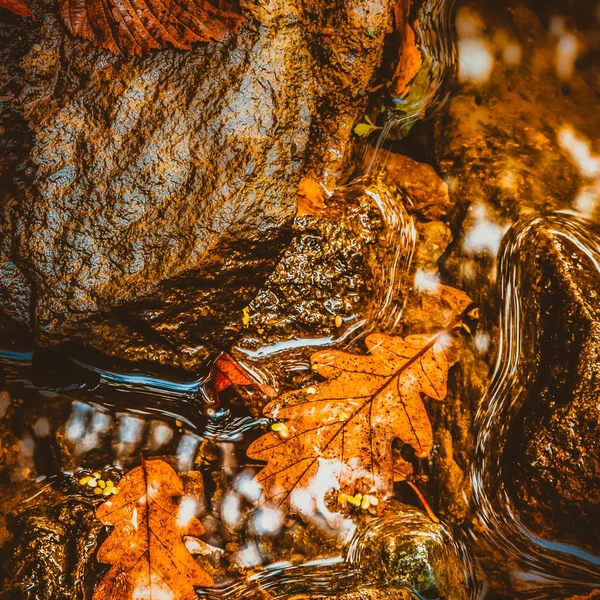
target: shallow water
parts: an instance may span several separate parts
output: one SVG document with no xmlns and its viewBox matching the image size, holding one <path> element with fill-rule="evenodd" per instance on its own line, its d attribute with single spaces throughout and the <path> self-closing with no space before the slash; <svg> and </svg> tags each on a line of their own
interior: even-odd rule
<svg viewBox="0 0 600 600">
<path fill-rule="evenodd" d="M 2 414 L 15 399 L 24 401 L 14 410 L 13 427 L 20 441 L 24 464 L 43 486 L 80 467 L 100 468 L 105 462 L 128 469 L 142 452 L 174 457 L 181 471 L 203 468 L 217 481 L 216 473 L 225 480 L 206 484 L 206 512 L 212 525 L 205 541 L 221 551 L 235 538 L 236 552 L 218 567 L 225 573 L 214 589 L 199 591 L 200 597 L 239 600 L 258 597 L 259 592 L 269 591 L 272 598 L 326 597 L 380 589 L 406 590 L 414 598 L 452 598 L 433 588 L 426 597 L 408 576 L 403 583 L 402 573 L 372 576 L 363 558 L 373 535 L 399 540 L 405 535 L 407 519 L 375 519 L 359 526 L 347 518 L 340 530 L 332 532 L 325 520 L 317 518 L 299 530 L 310 542 L 289 541 L 281 558 L 276 541 L 298 527 L 274 514 L 251 510 L 257 493 L 250 483 L 258 468 L 243 456 L 249 441 L 272 423 L 271 419 L 255 416 L 238 397 L 215 407 L 210 393 L 210 371 L 185 380 L 64 356 L 49 376 L 62 378 L 63 384 L 43 385 L 36 379 L 33 353 L 1 348 L 0 361 L 5 381 Z M 583 257 L 588 269 L 600 272 L 600 241 L 581 216 L 594 217 L 592 197 L 599 178 L 573 200 L 574 211 L 533 216 L 508 229 L 520 211 L 484 205 L 454 217 L 453 234 L 466 233 L 453 247 L 463 244 L 456 267 L 446 265 L 446 273 L 454 272 L 451 283 L 470 281 L 485 316 L 472 344 L 491 368 L 473 427 L 474 458 L 468 470 L 473 493 L 469 516 L 461 526 L 446 522 L 438 534 L 447 551 L 437 562 L 459 565 L 454 575 L 465 598 L 563 598 L 600 587 L 600 558 L 582 547 L 542 537 L 522 523 L 509 485 L 503 479 L 507 442 L 531 381 L 537 335 L 523 319 L 521 269 L 527 258 L 522 249 L 541 231 L 550 232 Z M 370 331 L 396 331 L 404 313 L 406 296 L 411 292 L 417 237 L 415 220 L 385 188 L 368 192 L 382 214 L 389 256 L 380 266 L 374 293 L 364 309 L 339 336 L 296 337 L 251 349 L 240 344 L 235 355 L 260 383 L 282 390 L 281 369 L 310 375 L 310 361 L 299 350 L 330 348 L 356 348 Z M 388 140 L 392 132 L 409 131 L 423 113 L 435 114 L 454 93 L 448 82 L 462 67 L 462 79 L 485 77 L 487 45 L 466 45 L 475 58 L 457 54 L 453 40 L 454 1 L 424 1 L 415 13 L 417 41 L 425 51 L 426 92 L 409 99 L 390 98 L 378 138 L 369 141 L 377 148 L 404 149 L 414 143 L 417 154 L 423 154 L 423 140 Z M 349 187 L 365 185 L 386 164 L 377 153 Z M 588 165 L 599 158 L 583 151 L 576 135 L 572 152 Z M 59 429 L 61 438 L 61 451 L 47 441 Z M 463 30 L 477 21 L 463 14 Z M 510 580 L 509 592 L 497 585 L 498 580 Z M 482 552 L 490 555 L 476 567 Z M 508 48 L 512 41 L 495 41 Z M 209 441 L 212 454 L 202 449 Z M 490 563 L 495 571 L 485 574 Z"/>
</svg>

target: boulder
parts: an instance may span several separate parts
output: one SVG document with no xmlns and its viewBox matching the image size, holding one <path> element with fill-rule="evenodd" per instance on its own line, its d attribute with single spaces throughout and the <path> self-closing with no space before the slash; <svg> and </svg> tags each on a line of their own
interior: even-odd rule
<svg viewBox="0 0 600 600">
<path fill-rule="evenodd" d="M 34 139 L 29 161 L 37 173 L 25 193 L 13 193 L 0 208 L 0 310 L 30 329 L 39 345 L 72 342 L 129 360 L 149 359 L 195 371 L 215 348 L 226 346 L 241 323 L 241 310 L 273 268 L 290 233 L 297 206 L 295 193 L 304 168 L 316 176 L 341 170 L 352 139 L 352 126 L 366 100 L 359 92 L 367 86 L 379 61 L 392 17 L 392 0 L 357 0 L 326 9 L 318 3 L 283 0 L 267 4 L 249 1 L 242 3 L 244 23 L 226 42 L 201 45 L 189 52 L 166 49 L 141 58 L 122 58 L 92 48 L 88 43 L 69 38 L 48 8 L 34 3 L 33 10 L 43 22 L 38 39 L 22 62 L 24 87 L 18 96 Z M 315 148 L 325 143 L 330 150 L 334 131 L 339 151 L 332 153 L 335 169 L 324 160 L 310 166 Z M 329 22 L 334 28 L 328 53 L 315 49 L 314 42 Z M 325 113 L 320 108 L 335 86 L 337 104 Z M 370 27 L 377 32 L 374 38 L 363 34 Z"/>
<path fill-rule="evenodd" d="M 573 224 L 581 230 L 579 240 L 567 230 L 554 229 L 552 221 L 535 227 L 520 250 L 527 260 L 522 262 L 523 309 L 525 348 L 521 377 L 531 381 L 520 412 L 515 416 L 507 442 L 507 477 L 519 509 L 527 525 L 540 535 L 584 547 L 597 554 L 600 550 L 600 502 L 597 492 L 597 484 L 600 473 L 600 408 L 598 401 L 600 362 L 600 271 L 598 267 L 600 236 L 583 225 Z M 583 250 L 579 244 L 586 238 L 590 246 Z"/>
<path fill-rule="evenodd" d="M 339 188 L 326 200 L 321 212 L 297 216 L 294 226 L 294 236 L 276 268 L 247 309 L 247 327 L 235 346 L 236 355 L 258 365 L 262 364 L 282 383 L 298 375 L 301 363 L 310 374 L 310 356 L 318 347 L 329 346 L 335 343 L 350 343 L 367 330 L 394 325 L 401 312 L 409 282 L 410 260 L 414 249 L 415 235 L 413 221 L 403 206 L 403 194 L 374 176 Z"/>
</svg>

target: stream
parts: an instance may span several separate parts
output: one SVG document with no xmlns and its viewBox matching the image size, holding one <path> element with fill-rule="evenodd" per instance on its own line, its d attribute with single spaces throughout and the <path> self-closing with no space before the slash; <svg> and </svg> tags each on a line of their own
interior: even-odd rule
<svg viewBox="0 0 600 600">
<path fill-rule="evenodd" d="M 214 356 L 193 375 L 178 368 L 114 359 L 73 345 L 52 349 L 0 342 L 0 418 L 4 465 L 0 468 L 0 513 L 7 515 L 50 493 L 91 502 L 77 485 L 83 473 L 110 468 L 121 475 L 139 464 L 139 456 L 167 457 L 186 481 L 195 482 L 205 534 L 187 546 L 216 581 L 214 587 L 196 589 L 198 597 L 213 600 L 281 599 L 408 600 L 585 600 L 600 590 L 600 442 L 598 390 L 600 364 L 600 150 L 595 121 L 586 131 L 583 124 L 598 107 L 600 11 L 588 22 L 570 3 L 514 2 L 506 11 L 483 1 L 424 0 L 412 6 L 411 20 L 423 63 L 407 96 L 373 93 L 369 106 L 377 127 L 363 142 L 349 183 L 326 191 L 323 214 L 298 215 L 291 244 L 243 314 L 244 326 L 226 352 L 254 383 L 215 391 Z M 425 401 L 434 432 L 434 450 L 428 458 L 395 448 L 399 461 L 410 463 L 419 494 L 399 477 L 395 481 L 389 508 L 376 516 L 357 511 L 332 528 L 326 513 L 301 520 L 256 506 L 260 493 L 254 478 L 262 466 L 245 455 L 249 445 L 278 421 L 263 414 L 265 388 L 282 394 L 320 382 L 310 364 L 313 353 L 326 350 L 365 354 L 365 339 L 374 332 L 406 336 L 445 329 L 446 305 L 431 303 L 441 284 L 465 291 L 478 307 L 463 323 L 444 402 Z M 424 192 L 401 178 L 408 168 L 393 157 L 400 154 L 434 167 L 422 187 L 445 186 L 448 206 L 430 208 Z M 80 598 L 88 598 L 100 568 L 90 556 Z M 577 39 L 582 62 L 568 61 L 570 38 Z M 53 566 L 32 576 L 32 581 L 59 579 Z M 36 529 L 21 528 L 34 538 L 52 529 L 44 522 Z M 18 555 L 5 536 L 2 559 Z M 592 98 L 577 116 L 573 108 L 579 97 Z M 556 75 L 556 103 L 544 86 Z M 8 531 L 19 520 L 11 517 L 1 525 Z M 304 298 L 311 285 L 322 295 Z"/>
</svg>

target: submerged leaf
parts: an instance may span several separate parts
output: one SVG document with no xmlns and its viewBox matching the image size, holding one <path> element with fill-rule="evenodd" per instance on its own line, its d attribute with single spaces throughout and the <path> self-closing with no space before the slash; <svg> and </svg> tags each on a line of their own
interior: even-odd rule
<svg viewBox="0 0 600 600">
<path fill-rule="evenodd" d="M 224 390 L 232 386 L 255 387 L 268 397 L 274 397 L 276 394 L 272 387 L 267 384 L 262 383 L 239 363 L 228 354 L 223 351 L 218 357 L 213 364 L 211 371 L 211 378 L 214 389 L 217 395 Z"/>
<path fill-rule="evenodd" d="M 184 506 L 180 507 L 173 499 L 184 495 L 183 484 L 173 469 L 162 460 L 149 460 L 126 474 L 120 482 L 121 493 L 104 503 L 98 508 L 96 516 L 102 523 L 115 527 L 98 552 L 97 557 L 100 562 L 112 564 L 111 568 L 96 588 L 92 600 L 132 600 L 140 598 L 170 598 L 178 600 L 198 600 L 193 586 L 209 586 L 213 584 L 211 577 L 197 564 L 186 548 L 182 538 L 187 535 L 198 537 L 204 533 L 201 523 L 193 514 L 187 514 Z"/>
<path fill-rule="evenodd" d="M 304 389 L 286 394 L 266 406 L 264 412 L 265 416 L 282 420 L 269 432 L 254 442 L 248 450 L 248 457 L 268 462 L 255 478 L 263 489 L 261 504 L 269 504 L 290 512 L 302 512 L 326 507 L 325 495 L 333 489 L 338 490 L 340 498 L 365 508 L 364 497 L 369 497 L 365 507 L 391 497 L 394 481 L 399 478 L 398 457 L 394 460 L 392 442 L 397 438 L 414 449 L 418 457 L 428 457 L 433 445 L 432 429 L 423 403 L 422 394 L 441 401 L 445 397 L 449 364 L 443 346 L 447 334 L 461 319 L 462 313 L 442 333 L 413 335 L 403 338 L 380 334 L 370 335 L 365 342 L 371 355 L 359 356 L 335 350 L 317 352 L 312 357 L 313 368 L 327 380 Z"/>
<path fill-rule="evenodd" d="M 190 49 L 193 43 L 214 40 L 223 41 L 230 31 L 237 29 L 241 21 L 239 11 L 227 0 L 190 0 L 158 2 L 154 0 L 60 0 L 59 5 L 60 13 L 66 26 L 73 34 L 84 38 L 114 53 L 142 55 L 153 49 L 159 49 L 168 44 L 180 49 Z"/>
<path fill-rule="evenodd" d="M 402 34 L 402 39 L 398 63 L 392 79 L 392 86 L 391 91 L 394 96 L 405 97 L 409 87 L 423 65 L 423 57 L 416 43 L 415 33 L 413 27 L 409 24 L 408 16 L 411 2 L 406 0 L 399 0 L 396 4 L 395 11 L 396 29 Z"/>
<path fill-rule="evenodd" d="M 360 137 L 368 137 L 372 132 L 377 130 L 381 130 L 383 128 L 374 124 L 369 117 L 365 115 L 365 122 L 360 122 L 355 125 L 354 129 L 354 133 Z"/>
</svg>

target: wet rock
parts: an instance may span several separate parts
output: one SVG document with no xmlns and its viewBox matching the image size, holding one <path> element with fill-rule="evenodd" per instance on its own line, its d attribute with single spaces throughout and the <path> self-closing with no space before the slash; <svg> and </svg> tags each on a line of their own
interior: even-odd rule
<svg viewBox="0 0 600 600">
<path fill-rule="evenodd" d="M 526 340 L 521 377 L 531 380 L 521 410 L 515 417 L 507 441 L 506 458 L 507 482 L 526 525 L 544 537 L 581 545 L 596 553 L 600 551 L 600 501 L 596 490 L 600 471 L 600 407 L 598 403 L 598 374 L 600 370 L 600 271 L 593 261 L 600 238 L 596 232 L 588 231 L 591 255 L 582 252 L 578 240 L 542 221 L 527 237 L 520 253 L 528 259 L 521 260 L 523 315 Z"/>
<path fill-rule="evenodd" d="M 247 309 L 248 329 L 237 345 L 237 352 L 256 361 L 271 354 L 269 368 L 277 361 L 277 349 L 288 349 L 283 359 L 289 364 L 307 359 L 314 350 L 315 344 L 326 345 L 342 340 L 349 340 L 366 327 L 381 327 L 393 321 L 404 302 L 409 261 L 414 243 L 413 222 L 404 211 L 402 194 L 377 180 L 361 182 L 339 189 L 327 200 L 321 214 L 299 216 L 294 224 L 295 236 L 274 272 Z M 295 345 L 299 346 L 299 351 L 292 351 Z"/>
<path fill-rule="evenodd" d="M 8 600 L 81 600 L 89 596 L 96 575 L 97 563 L 92 561 L 103 526 L 95 517 L 95 504 L 75 498 L 63 498 L 56 503 L 39 503 L 35 506 L 18 509 L 9 516 L 9 526 L 14 538 L 0 549 L 1 562 L 0 573 L 0 598 Z"/>
<path fill-rule="evenodd" d="M 193 52 L 160 51 L 141 59 L 124 59 L 93 50 L 87 43 L 64 36 L 59 22 L 40 5 L 34 8 L 43 24 L 41 36 L 23 62 L 26 82 L 20 98 L 35 138 L 31 157 L 38 171 L 28 192 L 2 206 L 0 239 L 8 240 L 0 250 L 0 299 L 4 312 L 29 326 L 42 346 L 70 341 L 130 360 L 148 359 L 195 370 L 214 348 L 228 343 L 241 325 L 239 313 L 274 266 L 281 248 L 289 238 L 296 209 L 296 190 L 306 161 L 322 147 L 332 154 L 319 160 L 321 172 L 342 169 L 352 137 L 351 125 L 366 100 L 360 92 L 372 78 L 391 19 L 391 0 L 340 2 L 334 8 L 283 0 L 265 6 L 250 1 L 243 3 L 245 21 L 239 33 L 224 44 L 199 45 Z M 312 41 L 329 20 L 337 25 L 332 39 L 314 47 Z M 376 27 L 375 39 L 362 34 L 370 27 Z"/>
<path fill-rule="evenodd" d="M 438 175 L 432 166 L 415 160 L 408 156 L 379 149 L 376 154 L 372 148 L 368 148 L 365 154 L 364 165 L 385 173 L 386 181 L 398 187 L 406 197 L 406 208 L 409 213 L 417 216 L 420 221 L 447 221 L 451 206 L 448 185 Z"/>
<path fill-rule="evenodd" d="M 571 215 L 554 213 L 519 221 L 507 235 L 503 244 L 498 273 L 501 311 L 497 365 L 482 401 L 476 424 L 476 446 L 471 473 L 480 553 L 493 589 L 505 591 L 502 597 L 529 596 L 560 598 L 586 593 L 597 587 L 598 573 L 597 557 L 598 549 L 598 505 L 595 487 L 599 457 L 597 389 L 598 353 L 598 233 L 596 227 Z"/>
<path fill-rule="evenodd" d="M 363 586 L 374 585 L 382 589 L 407 586 L 425 597 L 444 597 L 456 600 L 469 599 L 470 593 L 469 568 L 463 562 L 456 544 L 442 525 L 435 523 L 420 511 L 407 505 L 392 502 L 384 516 L 370 521 L 364 526 L 359 528 L 351 544 L 347 560 L 359 571 L 358 579 Z"/>
<path fill-rule="evenodd" d="M 17 99 L 24 85 L 21 59 L 28 52 L 39 34 L 39 24 L 30 19 L 24 19 L 4 10 L 0 19 L 0 191 L 0 205 L 13 193 L 29 181 L 33 173 L 32 166 L 26 162 L 32 142 L 31 134 L 28 130 L 27 124 Z M 15 30 L 19 30 L 19 36 L 15 36 Z"/>
<path fill-rule="evenodd" d="M 576 71 L 567 79 L 559 77 L 556 64 L 557 43 L 543 27 L 535 14 L 519 1 L 498 3 L 465 2 L 458 12 L 459 82 L 443 116 L 437 121 L 435 145 L 439 168 L 449 183 L 451 197 L 456 207 L 455 216 L 474 202 L 488 204 L 500 215 L 514 217 L 527 210 L 541 210 L 569 206 L 589 174 L 572 148 L 576 137 L 594 153 L 599 151 L 600 118 L 595 108 L 595 95 Z M 473 56 L 481 57 L 480 70 L 474 69 Z M 489 73 L 484 69 L 489 60 Z"/>
</svg>

